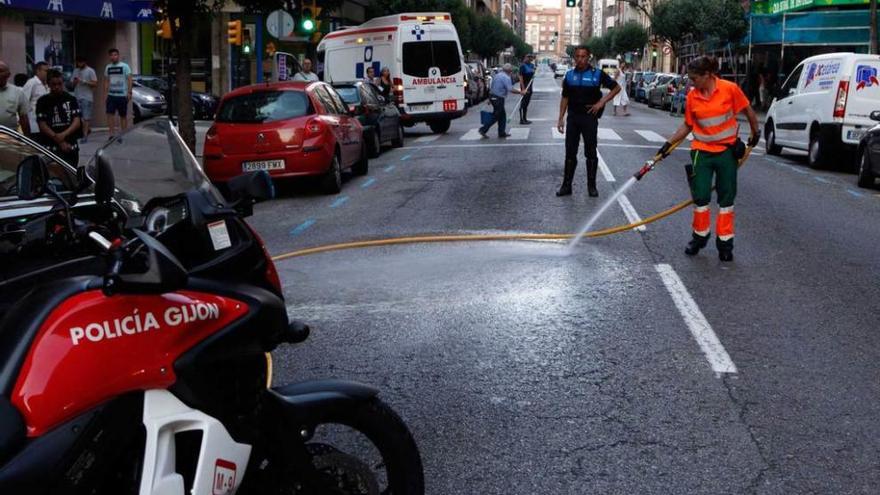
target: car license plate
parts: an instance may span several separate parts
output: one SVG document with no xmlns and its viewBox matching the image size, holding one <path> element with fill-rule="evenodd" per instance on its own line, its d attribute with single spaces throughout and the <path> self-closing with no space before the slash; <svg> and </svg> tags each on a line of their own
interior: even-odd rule
<svg viewBox="0 0 880 495">
<path fill-rule="evenodd" d="M 854 130 L 849 130 L 847 133 L 847 138 L 850 140 L 859 140 L 864 136 L 865 130 L 856 129 Z"/>
<path fill-rule="evenodd" d="M 412 111 L 426 111 L 430 109 L 432 105 L 428 104 L 421 104 L 417 105 L 409 105 L 409 110 Z"/>
<path fill-rule="evenodd" d="M 285 162 L 282 158 L 277 160 L 267 160 L 244 162 L 242 164 L 242 168 L 244 172 L 263 170 L 283 170 L 285 167 Z"/>
</svg>

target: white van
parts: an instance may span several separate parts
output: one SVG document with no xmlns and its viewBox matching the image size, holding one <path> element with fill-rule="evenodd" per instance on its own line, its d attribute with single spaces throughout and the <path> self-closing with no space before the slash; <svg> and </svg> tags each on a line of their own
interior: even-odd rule
<svg viewBox="0 0 880 495">
<path fill-rule="evenodd" d="M 615 69 L 619 69 L 619 64 L 618 60 L 614 59 L 599 59 L 599 68 L 603 70 L 607 74 L 612 77 L 614 77 L 614 73 Z"/>
<path fill-rule="evenodd" d="M 873 55 L 849 53 L 832 53 L 807 58 L 798 65 L 785 81 L 768 111 L 764 132 L 766 152 L 772 155 L 780 154 L 783 146 L 808 151 L 808 162 L 810 167 L 817 168 L 830 165 L 849 166 L 844 158 L 857 148 L 860 139 L 875 123 L 868 118 L 873 110 L 880 110 L 880 83 L 877 78 L 880 71 L 880 55 Z"/>
<path fill-rule="evenodd" d="M 426 122 L 434 133 L 443 133 L 449 129 L 451 120 L 466 114 L 465 69 L 458 35 L 449 13 L 404 13 L 389 16 L 374 18 L 361 25 L 327 34 L 316 48 L 324 56 L 324 80 L 331 83 L 355 81 L 363 78 L 367 67 L 373 66 L 377 78 L 382 68 L 389 67 L 393 83 L 393 96 L 401 114 L 401 120 L 407 127 L 419 122 Z"/>
</svg>

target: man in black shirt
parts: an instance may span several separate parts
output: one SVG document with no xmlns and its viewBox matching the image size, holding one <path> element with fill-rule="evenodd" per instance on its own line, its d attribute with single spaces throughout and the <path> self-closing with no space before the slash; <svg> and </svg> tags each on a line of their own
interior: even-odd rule
<svg viewBox="0 0 880 495">
<path fill-rule="evenodd" d="M 590 53 L 589 49 L 580 45 L 575 51 L 576 67 L 568 71 L 563 80 L 559 117 L 557 127 L 560 133 L 565 132 L 565 140 L 566 152 L 563 184 L 557 192 L 557 196 L 572 195 L 572 182 L 577 164 L 577 152 L 581 135 L 584 140 L 588 179 L 588 196 L 597 197 L 596 178 L 598 166 L 597 143 L 598 120 L 601 116 L 605 106 L 621 89 L 617 83 L 601 69 L 597 69 L 588 64 Z M 610 89 L 609 93 L 603 97 L 601 91 L 601 86 Z M 563 117 L 568 109 L 567 128 Z"/>
<path fill-rule="evenodd" d="M 37 120 L 41 135 L 41 140 L 43 145 L 74 167 L 78 166 L 79 156 L 79 150 L 77 142 L 81 135 L 81 112 L 75 97 L 67 93 L 64 89 L 63 75 L 55 70 L 50 70 L 47 77 L 50 92 L 38 99 L 36 107 Z"/>
</svg>

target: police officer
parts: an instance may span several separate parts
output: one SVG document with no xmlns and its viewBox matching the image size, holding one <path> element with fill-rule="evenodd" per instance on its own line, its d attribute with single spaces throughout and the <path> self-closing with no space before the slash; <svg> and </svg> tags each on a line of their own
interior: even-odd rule
<svg viewBox="0 0 880 495">
<path fill-rule="evenodd" d="M 526 55 L 522 64 L 519 69 L 520 77 L 520 88 L 524 95 L 521 102 L 520 111 L 520 125 L 527 125 L 532 123 L 527 118 L 528 107 L 532 96 L 532 88 L 530 84 L 535 74 L 536 69 L 531 55 Z"/>
<path fill-rule="evenodd" d="M 566 149 L 564 169 L 564 180 L 556 196 L 572 195 L 572 182 L 577 164 L 577 153 L 581 135 L 584 140 L 588 179 L 588 192 L 591 197 L 597 197 L 596 178 L 598 166 L 597 143 L 598 120 L 602 115 L 605 105 L 615 97 L 621 90 L 620 86 L 602 70 L 592 67 L 588 62 L 591 53 L 586 46 L 580 46 L 575 49 L 575 67 L 567 72 L 563 80 L 559 117 L 557 126 L 560 133 L 565 132 L 565 145 Z M 601 91 L 601 86 L 610 89 L 609 93 L 603 97 Z M 564 119 L 566 111 L 568 111 L 567 128 Z"/>
</svg>

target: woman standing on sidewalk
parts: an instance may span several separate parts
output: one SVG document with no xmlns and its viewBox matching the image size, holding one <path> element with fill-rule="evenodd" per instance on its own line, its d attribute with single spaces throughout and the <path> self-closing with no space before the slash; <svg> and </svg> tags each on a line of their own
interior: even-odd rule
<svg viewBox="0 0 880 495">
<path fill-rule="evenodd" d="M 617 116 L 617 110 L 618 106 L 623 106 L 623 116 L 629 116 L 630 114 L 627 110 L 629 99 L 625 90 L 621 90 L 613 100 L 613 115 Z M 625 66 L 615 70 L 615 80 L 620 88 L 626 88 L 626 75 L 624 71 Z"/>
</svg>

